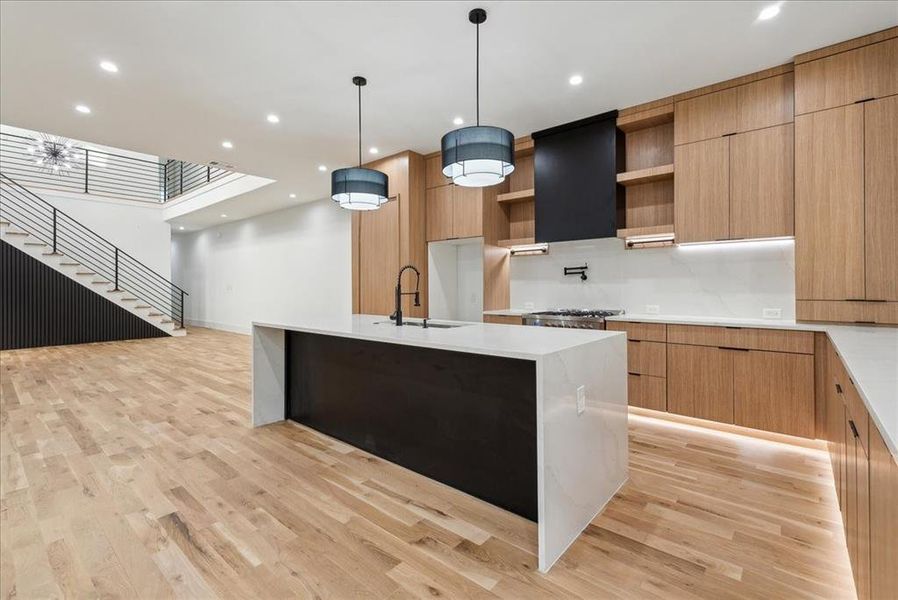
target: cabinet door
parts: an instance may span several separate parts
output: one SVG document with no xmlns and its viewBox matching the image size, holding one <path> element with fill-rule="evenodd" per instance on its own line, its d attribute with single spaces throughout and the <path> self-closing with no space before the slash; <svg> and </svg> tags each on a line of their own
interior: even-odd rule
<svg viewBox="0 0 898 600">
<path fill-rule="evenodd" d="M 690 242 L 729 239 L 729 137 L 713 139 L 675 147 L 675 199 L 674 204 L 676 237 L 678 242 Z"/>
<path fill-rule="evenodd" d="M 864 272 L 864 105 L 857 104 L 795 117 L 795 238 L 796 298 L 801 299 L 838 300 L 865 298 Z"/>
<path fill-rule="evenodd" d="M 453 237 L 453 186 L 449 185 L 427 189 L 425 193 L 426 205 L 426 238 L 427 242 L 445 240 Z"/>
<path fill-rule="evenodd" d="M 734 351 L 734 420 L 737 425 L 814 439 L 814 355 L 759 351 Z"/>
<path fill-rule="evenodd" d="M 710 347 L 668 344 L 668 411 L 679 414 L 733 424 L 734 417 L 733 400 L 733 351 Z"/>
<path fill-rule="evenodd" d="M 472 188 L 460 186 L 453 186 L 453 232 L 452 237 L 457 238 L 477 237 L 483 235 L 483 193 L 481 188 Z"/>
<path fill-rule="evenodd" d="M 866 299 L 898 301 L 898 95 L 865 103 L 864 135 L 866 271 Z"/>
<path fill-rule="evenodd" d="M 735 135 L 730 138 L 730 237 L 734 239 L 785 236 L 794 235 L 794 196 L 793 192 L 794 172 L 793 150 L 794 146 L 793 124 L 786 124 Z"/>
<path fill-rule="evenodd" d="M 869 488 L 870 498 L 870 569 L 871 577 L 870 596 L 877 599 L 898 597 L 898 545 L 895 541 L 898 537 L 898 464 L 876 428 L 871 423 Z"/>
<path fill-rule="evenodd" d="M 377 210 L 361 212 L 359 216 L 360 221 L 359 236 L 359 311 L 363 314 L 391 314 L 394 309 L 394 283 L 400 264 L 399 200 L 393 199 L 384 204 Z"/>
<path fill-rule="evenodd" d="M 846 418 L 844 425 L 846 444 L 846 457 L 845 505 L 843 511 L 843 523 L 850 562 L 853 574 L 857 574 L 858 516 L 857 471 L 856 449 L 857 443 L 849 426 L 849 422 Z"/>
<path fill-rule="evenodd" d="M 854 575 L 858 600 L 867 600 L 871 598 L 870 591 L 870 537 L 871 533 L 870 510 L 869 462 L 863 447 L 856 438 L 855 443 L 855 481 L 857 508 L 856 513 L 856 554 Z"/>
<path fill-rule="evenodd" d="M 871 98 L 880 98 L 898 93 L 898 37 L 885 41 L 800 64 L 795 66 L 795 114 L 801 114 L 845 105 Z"/>
<path fill-rule="evenodd" d="M 666 411 L 667 407 L 666 398 L 666 379 L 659 377 L 635 374 L 628 374 L 628 405 L 660 411 Z"/>
<path fill-rule="evenodd" d="M 788 73 L 781 75 L 767 78 L 737 87 L 737 131 L 745 132 L 791 122 L 793 121 L 793 86 L 794 80 L 793 73 Z"/>
<path fill-rule="evenodd" d="M 679 145 L 714 138 L 733 133 L 737 131 L 737 88 L 730 88 L 721 91 L 702 95 L 686 100 L 675 103 L 674 135 L 674 144 Z"/>
</svg>

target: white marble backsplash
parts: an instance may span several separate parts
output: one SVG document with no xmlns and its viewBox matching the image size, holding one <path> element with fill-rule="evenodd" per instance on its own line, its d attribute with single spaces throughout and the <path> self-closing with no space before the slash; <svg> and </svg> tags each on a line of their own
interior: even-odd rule
<svg viewBox="0 0 898 600">
<path fill-rule="evenodd" d="M 655 307 L 662 314 L 763 318 L 765 308 L 781 309 L 781 319 L 794 319 L 794 240 L 771 240 L 627 250 L 619 239 L 601 239 L 550 244 L 548 255 L 515 257 L 511 259 L 511 307 L 524 309 L 556 307 L 595 308 L 620 308 L 633 313 L 648 313 Z M 582 282 L 578 276 L 563 276 L 563 266 L 580 266 L 588 263 L 588 281 Z"/>
</svg>

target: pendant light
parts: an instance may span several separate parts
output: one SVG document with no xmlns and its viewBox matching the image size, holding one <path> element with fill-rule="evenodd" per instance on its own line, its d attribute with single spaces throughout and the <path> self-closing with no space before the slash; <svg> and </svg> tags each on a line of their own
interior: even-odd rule
<svg viewBox="0 0 898 600">
<path fill-rule="evenodd" d="M 373 210 L 377 209 L 388 200 L 388 177 L 385 173 L 375 170 L 362 167 L 362 156 L 361 133 L 362 129 L 361 106 L 361 88 L 367 84 L 367 80 L 360 76 L 354 76 L 352 81 L 358 88 L 359 143 L 358 156 L 358 166 L 339 169 L 332 172 L 332 199 L 343 208 L 353 210 Z"/>
<path fill-rule="evenodd" d="M 468 187 L 485 187 L 501 183 L 514 169 L 514 137 L 510 131 L 498 127 L 480 126 L 479 101 L 479 25 L 485 22 L 487 15 L 485 9 L 477 8 L 469 12 L 469 21 L 477 27 L 476 41 L 476 125 L 457 129 L 444 135 L 441 141 L 442 171 L 445 176 L 451 178 L 456 185 Z"/>
</svg>

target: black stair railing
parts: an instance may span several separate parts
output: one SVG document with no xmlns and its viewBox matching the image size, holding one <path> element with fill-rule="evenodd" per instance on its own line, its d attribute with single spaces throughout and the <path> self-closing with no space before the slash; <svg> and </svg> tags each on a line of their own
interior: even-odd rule
<svg viewBox="0 0 898 600">
<path fill-rule="evenodd" d="M 110 242 L 12 179 L 0 171 L 0 218 L 9 222 L 51 247 L 53 252 L 69 257 L 114 285 L 113 289 L 129 293 L 162 315 L 167 317 L 179 328 L 184 326 L 185 291 Z"/>
<path fill-rule="evenodd" d="M 0 170 L 19 183 L 28 187 L 95 195 L 105 197 L 156 203 L 166 202 L 226 176 L 233 171 L 215 166 L 198 164 L 177 160 L 169 160 L 164 163 L 72 145 L 67 148 L 71 156 L 70 167 L 55 172 L 45 165 L 40 165 L 34 151 L 38 139 L 0 131 Z"/>
</svg>

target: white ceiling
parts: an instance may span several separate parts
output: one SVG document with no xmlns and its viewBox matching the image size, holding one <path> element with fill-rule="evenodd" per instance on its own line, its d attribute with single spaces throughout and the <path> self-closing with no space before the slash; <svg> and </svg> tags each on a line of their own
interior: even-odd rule
<svg viewBox="0 0 898 600">
<path fill-rule="evenodd" d="M 375 144 L 383 156 L 407 148 L 424 153 L 434 151 L 457 114 L 471 122 L 474 110 L 474 28 L 467 20 L 467 11 L 479 5 L 488 9 L 489 19 L 481 28 L 481 122 L 509 128 L 516 136 L 611 109 L 629 106 L 789 61 L 798 53 L 898 24 L 898 2 L 784 2 L 779 16 L 769 21 L 755 21 L 760 9 L 770 2 L 172 2 L 3 2 L 0 6 L 0 122 L 153 154 L 200 162 L 220 159 L 247 173 L 274 179 L 278 182 L 232 201 L 227 209 L 230 218 L 240 218 L 328 196 L 329 175 L 316 170 L 320 163 L 334 169 L 356 161 L 356 92 L 350 77 L 360 73 L 370 80 L 363 93 L 365 150 Z M 97 68 L 100 59 L 115 61 L 121 71 L 114 76 Z M 72 109 L 77 102 L 91 106 L 92 114 L 83 116 Z M 577 72 L 585 78 L 580 87 L 569 86 L 568 77 Z M 281 117 L 278 126 L 265 122 L 270 111 Z M 234 142 L 233 151 L 219 146 L 224 138 Z"/>
</svg>

